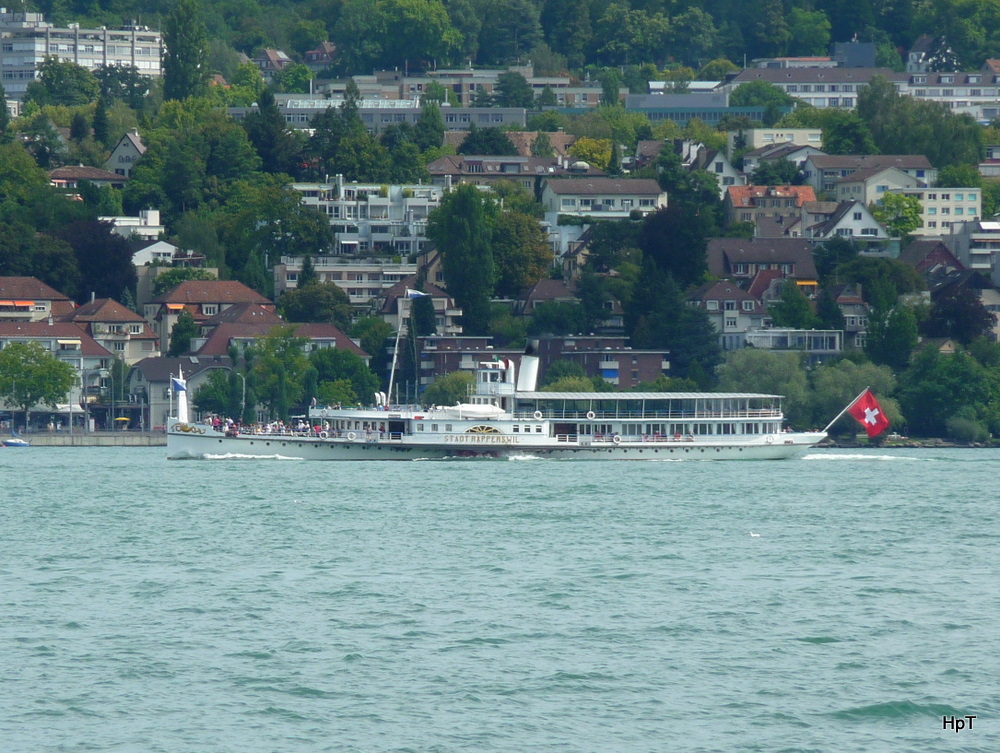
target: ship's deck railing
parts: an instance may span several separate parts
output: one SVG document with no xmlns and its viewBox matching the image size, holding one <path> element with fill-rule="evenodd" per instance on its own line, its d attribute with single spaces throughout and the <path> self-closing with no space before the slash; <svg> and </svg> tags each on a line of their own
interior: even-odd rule
<svg viewBox="0 0 1000 753">
<path fill-rule="evenodd" d="M 541 410 L 542 419 L 569 420 L 583 421 L 592 420 L 643 420 L 662 419 L 685 420 L 708 419 L 745 419 L 780 418 L 784 415 L 779 409 L 748 409 L 713 411 L 669 410 L 659 410 L 651 409 L 631 411 L 592 411 L 594 418 L 590 419 L 587 411 L 577 410 Z M 513 413 L 515 420 L 536 420 L 534 411 L 519 410 Z"/>
<path fill-rule="evenodd" d="M 696 441 L 692 434 L 670 436 L 635 434 L 603 434 L 593 435 L 555 434 L 555 440 L 560 443 L 579 443 L 582 437 L 584 444 L 616 444 L 620 441 L 650 443 L 688 443 Z"/>
</svg>

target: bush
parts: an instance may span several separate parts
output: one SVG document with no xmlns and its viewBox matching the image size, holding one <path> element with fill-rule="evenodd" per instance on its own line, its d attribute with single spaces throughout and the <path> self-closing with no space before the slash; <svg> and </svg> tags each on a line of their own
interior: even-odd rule
<svg viewBox="0 0 1000 753">
<path fill-rule="evenodd" d="M 967 442 L 986 442 L 989 438 L 989 433 L 987 427 L 981 422 L 973 419 L 957 416 L 947 419 L 946 426 L 946 430 L 949 437 L 958 441 Z"/>
</svg>

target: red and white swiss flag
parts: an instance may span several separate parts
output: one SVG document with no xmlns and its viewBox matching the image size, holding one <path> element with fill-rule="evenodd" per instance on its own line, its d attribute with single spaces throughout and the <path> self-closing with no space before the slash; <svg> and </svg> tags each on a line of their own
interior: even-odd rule
<svg viewBox="0 0 1000 753">
<path fill-rule="evenodd" d="M 865 429 L 869 438 L 875 437 L 889 426 L 889 421 L 869 388 L 852 404 L 848 411 Z"/>
</svg>

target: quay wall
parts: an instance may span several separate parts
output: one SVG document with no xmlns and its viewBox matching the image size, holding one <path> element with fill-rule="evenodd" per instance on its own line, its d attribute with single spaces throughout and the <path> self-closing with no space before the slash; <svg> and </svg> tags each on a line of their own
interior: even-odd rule
<svg viewBox="0 0 1000 753">
<path fill-rule="evenodd" d="M 35 433 L 23 435 L 34 447 L 132 447 L 166 446 L 166 434 L 162 432 L 95 432 L 87 434 L 47 433 Z"/>
</svg>

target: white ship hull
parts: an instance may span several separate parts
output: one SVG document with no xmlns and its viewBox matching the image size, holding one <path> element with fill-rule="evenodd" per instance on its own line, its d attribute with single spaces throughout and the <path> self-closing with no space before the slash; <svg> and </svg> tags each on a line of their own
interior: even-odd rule
<svg viewBox="0 0 1000 753">
<path fill-rule="evenodd" d="M 562 440 L 552 437 L 518 436 L 507 434 L 454 434 L 441 437 L 369 438 L 361 435 L 320 438 L 315 436 L 254 434 L 229 436 L 206 425 L 175 422 L 168 427 L 168 457 L 172 459 L 259 458 L 314 460 L 420 460 L 454 458 L 496 458 L 529 457 L 561 459 L 646 460 L 760 460 L 789 458 L 816 444 L 827 436 L 822 433 L 786 433 L 749 437 L 692 439 L 628 438 L 621 437 L 599 441 Z"/>
</svg>

